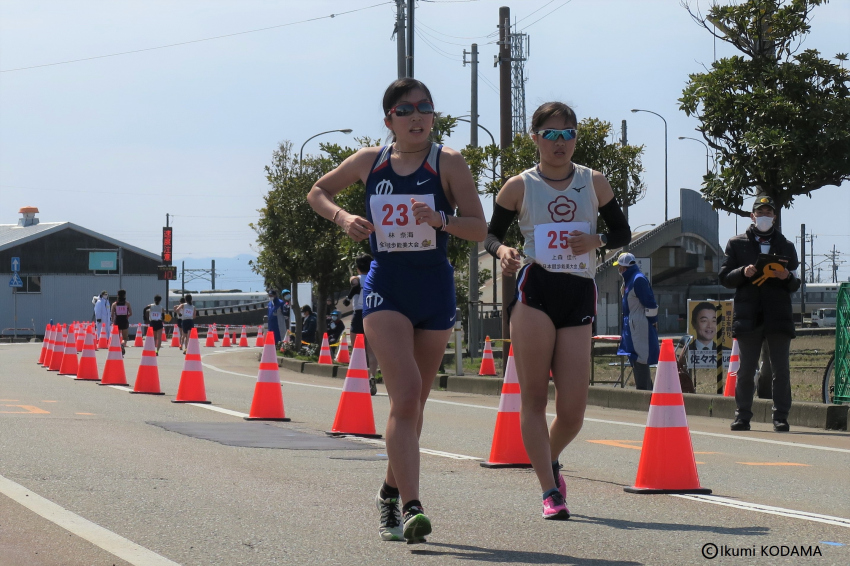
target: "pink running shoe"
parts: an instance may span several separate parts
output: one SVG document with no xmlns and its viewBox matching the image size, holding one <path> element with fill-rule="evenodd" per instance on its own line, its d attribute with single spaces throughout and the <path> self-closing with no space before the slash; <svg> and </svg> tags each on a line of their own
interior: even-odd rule
<svg viewBox="0 0 850 566">
<path fill-rule="evenodd" d="M 565 500 L 567 495 L 567 489 L 565 481 L 562 475 L 559 472 L 557 479 L 557 487 L 563 499 Z"/>
<path fill-rule="evenodd" d="M 560 491 L 556 493 L 554 493 L 543 501 L 543 511 L 542 515 L 544 519 L 555 520 L 567 520 L 570 516 L 563 497 L 561 496 Z"/>
</svg>

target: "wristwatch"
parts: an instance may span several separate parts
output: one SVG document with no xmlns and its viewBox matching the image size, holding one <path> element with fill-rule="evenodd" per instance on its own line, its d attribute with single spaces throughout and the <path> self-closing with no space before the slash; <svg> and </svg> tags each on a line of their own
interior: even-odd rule
<svg viewBox="0 0 850 566">
<path fill-rule="evenodd" d="M 602 243 L 602 246 L 606 246 L 608 242 L 608 238 L 606 234 L 601 233 L 597 234 L 597 235 Z"/>
</svg>

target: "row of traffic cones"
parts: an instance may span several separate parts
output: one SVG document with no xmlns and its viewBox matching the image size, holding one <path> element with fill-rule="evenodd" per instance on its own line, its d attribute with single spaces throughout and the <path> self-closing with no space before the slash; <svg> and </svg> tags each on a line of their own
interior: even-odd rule
<svg viewBox="0 0 850 566">
<path fill-rule="evenodd" d="M 644 494 L 657 493 L 677 493 L 710 494 L 711 490 L 700 486 L 678 373 L 672 340 L 666 339 L 662 344 L 656 377 L 641 452 L 636 480 L 633 486 L 624 488 L 627 492 Z M 531 466 L 522 438 L 520 426 L 520 389 L 511 346 L 507 363 L 489 460 L 479 465 L 489 468 L 525 468 Z M 733 360 L 737 361 L 736 342 L 733 348 Z"/>
</svg>

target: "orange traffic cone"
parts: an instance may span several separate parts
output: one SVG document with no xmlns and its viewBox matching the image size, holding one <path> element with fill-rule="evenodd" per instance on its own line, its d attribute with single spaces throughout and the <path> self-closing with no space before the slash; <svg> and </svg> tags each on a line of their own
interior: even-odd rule
<svg viewBox="0 0 850 566">
<path fill-rule="evenodd" d="M 291 421 L 285 415 L 277 358 L 273 333 L 267 331 L 263 349 L 259 371 L 249 416 L 244 419 L 246 420 Z"/>
<path fill-rule="evenodd" d="M 164 395 L 160 388 L 160 384 L 158 370 L 154 337 L 152 328 L 148 327 L 144 342 L 144 349 L 142 353 L 141 362 L 138 369 L 133 391 L 130 393 L 139 394 Z"/>
<path fill-rule="evenodd" d="M 176 397 L 172 402 L 177 403 L 199 403 L 208 404 L 211 402 L 206 400 L 205 387 L 200 351 L 200 346 L 197 334 L 197 329 L 192 328 L 189 339 L 182 373 Z"/>
<path fill-rule="evenodd" d="M 347 372 L 335 419 L 331 431 L 326 433 L 333 436 L 350 435 L 371 438 L 380 438 L 381 434 L 376 434 L 369 382 L 369 376 L 363 335 L 357 334 L 353 354 Z"/>
<path fill-rule="evenodd" d="M 215 325 L 211 325 L 207 327 L 205 347 L 215 347 Z"/>
<path fill-rule="evenodd" d="M 60 331 L 56 333 L 53 350 L 48 369 L 50 371 L 60 371 L 61 363 L 64 357 L 64 346 L 67 341 L 67 331 L 65 326 L 63 325 Z"/>
<path fill-rule="evenodd" d="M 47 352 L 47 350 L 49 343 L 49 336 L 51 329 L 51 325 L 48 323 L 46 327 L 42 344 L 42 347 L 40 351 L 40 355 L 37 362 L 38 365 L 42 365 Z"/>
<path fill-rule="evenodd" d="M 128 386 L 121 347 L 121 338 L 117 326 L 113 326 L 108 349 L 108 353 L 103 372 L 101 381 L 98 385 L 109 385 Z"/>
<path fill-rule="evenodd" d="M 133 346 L 136 347 L 144 347 L 144 338 L 145 334 L 143 332 L 142 324 L 138 323 Z"/>
<path fill-rule="evenodd" d="M 318 364 L 327 365 L 333 365 L 333 360 L 331 356 L 328 339 L 327 333 L 324 333 L 319 357 Z"/>
<path fill-rule="evenodd" d="M 66 342 L 64 348 L 62 360 L 59 371 L 59 375 L 76 376 L 78 368 L 78 361 L 77 357 L 75 332 L 69 331 L 66 337 Z"/>
<path fill-rule="evenodd" d="M 335 359 L 336 362 L 342 364 L 350 364 L 349 346 L 347 336 L 344 331 L 339 341 L 337 353 Z M 356 338 L 355 339 L 355 348 L 357 343 Z"/>
<path fill-rule="evenodd" d="M 79 324 L 76 329 L 75 338 L 75 347 L 77 353 L 81 353 L 83 348 L 86 332 L 86 328 L 83 324 Z"/>
<path fill-rule="evenodd" d="M 97 349 L 105 349 L 110 347 L 107 332 L 107 327 L 104 321 L 101 326 L 99 338 L 97 342 Z"/>
<path fill-rule="evenodd" d="M 231 345 L 232 347 L 236 347 L 237 345 L 237 341 L 235 335 L 235 331 L 231 331 L 231 335 L 230 337 L 231 341 Z"/>
<path fill-rule="evenodd" d="M 255 345 L 255 347 L 263 347 L 264 343 L 263 331 L 262 326 L 259 326 L 258 329 Z"/>
<path fill-rule="evenodd" d="M 180 343 L 179 334 L 176 324 L 173 329 L 172 337 L 170 346 L 180 348 Z"/>
<path fill-rule="evenodd" d="M 635 486 L 623 488 L 628 493 L 641 493 L 711 494 L 711 490 L 700 487 L 677 368 L 672 340 L 664 339 L 662 344 L 642 447 Z"/>
<path fill-rule="evenodd" d="M 222 341 L 221 347 L 229 347 L 231 346 L 231 342 L 229 334 L 229 325 L 225 325 L 224 337 Z"/>
<path fill-rule="evenodd" d="M 515 363 L 511 346 L 506 368 L 490 456 L 488 461 L 480 463 L 481 467 L 494 468 L 529 468 L 531 464 L 522 440 L 520 424 L 520 387 L 517 376 Z"/>
<path fill-rule="evenodd" d="M 240 337 L 238 346 L 241 347 L 249 347 L 246 331 L 246 326 L 242 325 L 242 332 Z"/>
<path fill-rule="evenodd" d="M 94 332 L 91 326 L 86 329 L 82 354 L 80 359 L 76 376 L 76 380 L 83 381 L 100 381 L 99 377 L 94 342 Z"/>
<path fill-rule="evenodd" d="M 213 324 L 213 332 L 214 330 L 213 340 L 214 344 L 217 344 L 220 340 L 220 338 L 218 334 L 217 324 Z"/>
<path fill-rule="evenodd" d="M 51 328 L 48 333 L 45 337 L 45 342 L 47 346 L 45 352 L 44 358 L 41 362 L 42 367 L 46 369 L 49 368 L 50 361 L 53 353 L 54 347 L 54 341 L 56 332 L 60 325 L 56 324 L 57 325 L 47 325 Z"/>
<path fill-rule="evenodd" d="M 739 352 L 739 347 L 737 339 L 733 339 L 733 344 L 724 392 L 724 397 L 734 397 L 735 393 L 737 378 L 737 373 L 740 367 Z"/>
<path fill-rule="evenodd" d="M 491 343 L 490 337 L 488 335 L 485 340 L 485 344 L 482 361 L 479 373 L 482 376 L 494 376 L 498 375 L 495 367 Z"/>
</svg>

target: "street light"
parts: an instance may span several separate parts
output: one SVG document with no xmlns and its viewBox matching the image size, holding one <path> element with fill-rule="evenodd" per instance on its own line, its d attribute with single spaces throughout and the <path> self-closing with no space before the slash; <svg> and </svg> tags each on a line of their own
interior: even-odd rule
<svg viewBox="0 0 850 566">
<path fill-rule="evenodd" d="M 302 145 L 300 149 L 299 156 L 299 166 L 303 160 L 303 150 L 307 143 L 311 140 L 319 136 L 330 133 L 336 132 L 340 132 L 346 134 L 350 134 L 354 131 L 351 129 L 337 129 L 335 130 L 325 131 L 312 136 L 305 141 Z"/>
<path fill-rule="evenodd" d="M 492 145 L 496 145 L 495 142 L 494 137 L 490 131 L 482 125 L 479 122 L 478 127 L 482 129 L 491 137 L 491 141 Z M 471 123 L 470 120 L 465 119 L 460 117 L 454 119 L 467 123 Z"/>
<path fill-rule="evenodd" d="M 649 226 L 653 227 L 657 225 L 654 223 L 646 223 L 648 224 L 644 224 L 640 225 L 632 230 L 634 234 L 635 233 L 638 232 L 639 228 L 643 227 L 644 226 Z"/>
<path fill-rule="evenodd" d="M 703 141 L 696 138 L 689 137 L 685 136 L 679 136 L 678 139 L 681 140 L 692 140 L 700 143 L 705 146 L 706 150 L 706 175 L 710 174 L 709 173 L 709 148 L 707 144 Z"/>
<path fill-rule="evenodd" d="M 668 168 L 667 164 L 668 160 L 667 141 L 667 123 L 663 116 L 655 112 L 642 109 L 632 109 L 631 113 L 641 112 L 645 112 L 653 114 L 657 116 L 663 120 L 664 124 L 665 146 L 665 223 L 668 219 Z"/>
</svg>

